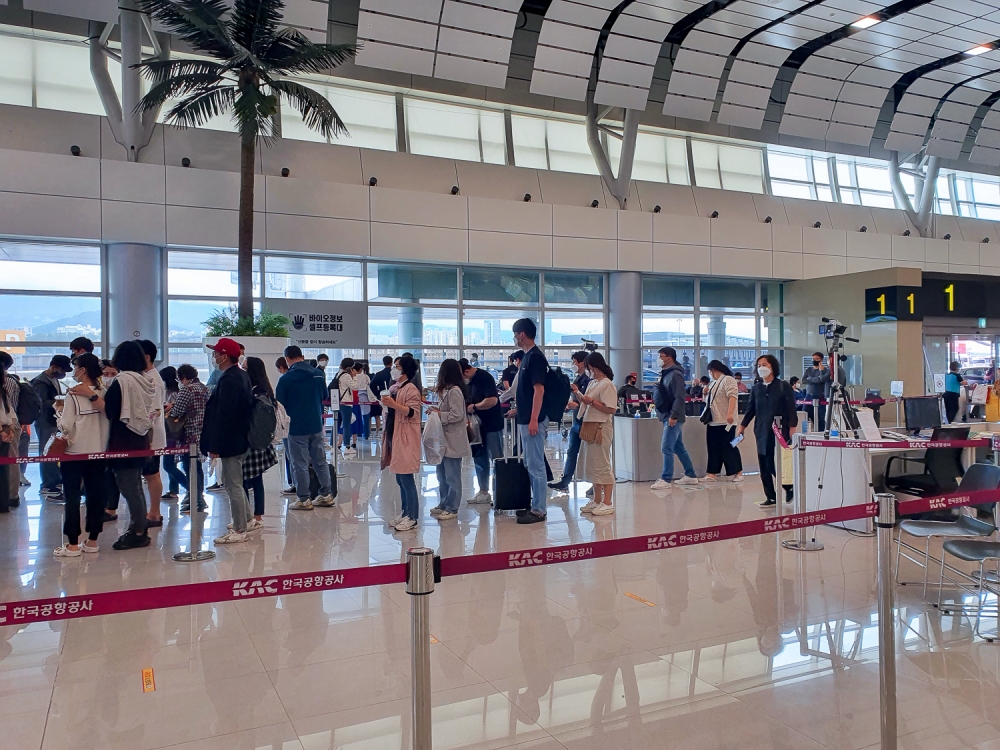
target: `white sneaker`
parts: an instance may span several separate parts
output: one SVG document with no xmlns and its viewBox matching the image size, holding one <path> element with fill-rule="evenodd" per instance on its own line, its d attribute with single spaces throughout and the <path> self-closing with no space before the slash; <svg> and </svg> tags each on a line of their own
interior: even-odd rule
<svg viewBox="0 0 1000 750">
<path fill-rule="evenodd" d="M 246 533 L 240 533 L 231 529 L 225 535 L 213 539 L 216 545 L 246 542 L 248 537 Z"/>
<path fill-rule="evenodd" d="M 446 511 L 443 507 L 438 506 L 439 507 L 432 508 L 428 513 L 433 517 L 437 517 Z"/>
<path fill-rule="evenodd" d="M 263 530 L 264 526 L 262 521 L 255 518 L 250 518 L 247 523 L 247 533 Z"/>
<path fill-rule="evenodd" d="M 305 511 L 313 509 L 313 505 L 310 499 L 306 499 L 304 500 L 300 500 L 290 503 L 288 507 L 290 511 L 291 510 L 296 510 Z"/>
<path fill-rule="evenodd" d="M 405 517 L 403 517 L 395 526 L 396 531 L 405 532 L 413 529 L 417 526 L 417 522 L 415 520 Z"/>
<path fill-rule="evenodd" d="M 55 557 L 80 557 L 82 553 L 80 549 L 74 550 L 70 549 L 68 545 L 63 545 L 54 549 L 53 553 Z"/>
<path fill-rule="evenodd" d="M 457 518 L 457 513 L 453 511 L 447 510 L 441 510 L 443 511 L 436 515 L 437 520 L 442 521 L 449 520 Z"/>
<path fill-rule="evenodd" d="M 473 497 L 467 501 L 469 505 L 483 504 L 487 505 L 492 503 L 491 494 L 487 491 L 482 490 Z"/>
<path fill-rule="evenodd" d="M 312 507 L 331 507 L 336 505 L 336 501 L 332 495 L 319 495 L 316 499 L 312 501 Z"/>
<path fill-rule="evenodd" d="M 612 505 L 602 503 L 595 508 L 592 512 L 592 515 L 597 516 L 610 515 L 615 513 L 615 507 Z"/>
<path fill-rule="evenodd" d="M 684 476 L 674 481 L 677 484 L 683 486 L 695 486 L 699 484 L 699 479 L 692 477 Z"/>
<path fill-rule="evenodd" d="M 592 513 L 597 506 L 597 503 L 592 500 L 580 508 L 580 513 Z"/>
<path fill-rule="evenodd" d="M 100 551 L 99 545 L 89 546 L 84 542 L 80 542 L 79 548 L 85 553 L 94 554 Z"/>
<path fill-rule="evenodd" d="M 662 479 L 658 479 L 651 484 L 650 488 L 655 491 L 670 491 L 672 488 L 672 483 L 666 481 Z"/>
<path fill-rule="evenodd" d="M 741 473 L 740 473 L 732 477 L 731 482 L 735 484 L 743 483 L 745 480 L 745 476 Z"/>
<path fill-rule="evenodd" d="M 700 480 L 703 483 L 716 483 L 720 481 L 718 475 L 707 475 Z"/>
<path fill-rule="evenodd" d="M 390 521 L 388 525 L 392 528 L 394 528 L 400 523 L 404 520 L 405 516 L 398 516 Z"/>
</svg>

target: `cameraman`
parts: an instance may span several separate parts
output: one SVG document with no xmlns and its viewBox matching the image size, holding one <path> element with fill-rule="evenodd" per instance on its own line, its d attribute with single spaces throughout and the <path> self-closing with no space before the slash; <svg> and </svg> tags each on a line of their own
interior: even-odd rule
<svg viewBox="0 0 1000 750">
<path fill-rule="evenodd" d="M 812 356 L 813 366 L 806 369 L 802 379 L 806 389 L 806 399 L 810 401 L 829 401 L 832 383 L 831 367 L 824 363 L 824 354 L 820 352 L 814 352 Z M 810 423 L 815 431 L 823 431 L 825 427 L 826 406 L 820 405 L 815 406 L 811 403 L 806 406 L 806 410 Z M 840 385 L 845 386 L 847 381 L 846 372 L 843 367 L 837 364 L 837 379 Z"/>
</svg>

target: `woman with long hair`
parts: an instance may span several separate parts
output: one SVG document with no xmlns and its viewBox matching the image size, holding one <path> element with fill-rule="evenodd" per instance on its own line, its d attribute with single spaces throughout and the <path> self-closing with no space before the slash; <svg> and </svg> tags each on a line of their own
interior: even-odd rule
<svg viewBox="0 0 1000 750">
<path fill-rule="evenodd" d="M 613 384 L 613 371 L 601 354 L 595 351 L 588 354 L 583 362 L 591 379 L 581 397 L 581 434 L 583 453 L 583 472 L 585 480 L 592 483 L 594 491 L 593 499 L 581 508 L 581 512 L 597 516 L 613 514 L 612 496 L 616 479 L 611 456 L 611 448 L 614 437 L 613 415 L 617 409 L 617 392 Z M 576 393 L 580 392 L 575 384 L 570 387 Z"/>
<path fill-rule="evenodd" d="M 184 481 L 184 476 L 177 464 L 178 457 L 173 455 L 164 455 L 163 460 L 163 467 L 169 479 L 168 490 L 162 495 L 161 500 L 169 501 L 178 499 L 180 488 Z M 165 401 L 163 408 L 163 415 L 169 415 L 177 398 L 180 388 L 176 368 L 169 366 L 159 369 L 159 374 L 164 383 Z M 168 436 L 167 447 L 177 447 L 180 443 Z"/>
<path fill-rule="evenodd" d="M 742 459 L 738 448 L 731 444 L 735 436 L 738 406 L 738 386 L 730 368 L 719 360 L 713 359 L 707 367 L 712 381 L 703 394 L 707 405 L 704 407 L 710 411 L 711 419 L 707 426 L 706 438 L 707 442 L 707 469 L 703 482 L 719 482 L 719 472 L 724 467 L 727 475 L 733 483 L 743 482 Z"/>
<path fill-rule="evenodd" d="M 338 450 L 343 446 L 346 455 L 351 453 L 354 449 L 352 442 L 352 431 L 353 409 L 357 384 L 353 374 L 354 360 L 350 358 L 343 358 L 340 364 L 339 370 L 329 386 L 330 391 L 337 390 L 339 402 L 339 421 L 337 445 Z"/>
<path fill-rule="evenodd" d="M 466 391 L 463 374 L 458 360 L 447 358 L 441 363 L 434 391 L 439 396 L 439 404 L 436 409 L 442 424 L 445 443 L 445 456 L 436 469 L 439 486 L 439 505 L 430 511 L 431 515 L 442 521 L 456 518 L 462 495 L 462 461 L 465 456 L 472 456 L 466 424 L 467 415 L 465 403 Z"/>
<path fill-rule="evenodd" d="M 400 490 L 403 513 L 389 524 L 397 531 L 410 531 L 416 527 L 420 509 L 415 477 L 420 472 L 421 446 L 421 393 L 413 382 L 418 370 L 417 362 L 411 357 L 401 357 L 393 368 L 393 373 L 396 378 L 394 390 L 390 387 L 390 393 L 382 395 L 382 405 L 392 413 L 393 417 L 387 424 L 383 439 L 382 468 L 389 468 L 394 474 Z"/>
<path fill-rule="evenodd" d="M 53 550 L 56 557 L 79 557 L 83 552 L 94 553 L 99 551 L 97 541 L 103 527 L 106 494 L 105 487 L 106 460 L 68 460 L 61 463 L 66 501 L 63 532 L 69 542 Z M 66 455 L 99 453 L 103 451 L 108 442 L 109 424 L 104 412 L 106 392 L 101 382 L 102 369 L 98 358 L 90 353 L 83 353 L 73 359 L 73 377 L 80 384 L 69 391 L 65 401 L 57 402 L 57 425 L 67 443 Z M 85 495 L 86 509 L 85 530 L 89 536 L 84 544 L 80 545 L 81 526 L 80 503 L 81 495 Z"/>
<path fill-rule="evenodd" d="M 777 496 L 774 481 L 776 472 L 775 459 L 776 440 L 772 427 L 775 417 L 782 418 L 781 430 L 786 441 L 790 441 L 790 435 L 796 431 L 798 421 L 794 394 L 788 383 L 780 379 L 780 364 L 772 354 L 763 354 L 756 360 L 756 372 L 761 381 L 755 383 L 751 391 L 749 404 L 736 435 L 741 436 L 750 422 L 754 421 L 754 434 L 756 439 L 761 479 L 766 499 L 758 504 L 763 507 L 775 506 Z"/>
<path fill-rule="evenodd" d="M 263 474 L 278 463 L 275 447 L 271 444 L 262 450 L 250 449 L 243 463 L 243 483 L 248 505 L 248 518 L 250 514 L 250 491 L 253 491 L 252 517 L 247 521 L 247 533 L 263 529 L 263 517 L 265 510 L 265 502 Z M 246 358 L 246 371 L 250 379 L 254 398 L 267 400 L 275 409 L 277 403 L 262 359 L 251 356 Z"/>
</svg>

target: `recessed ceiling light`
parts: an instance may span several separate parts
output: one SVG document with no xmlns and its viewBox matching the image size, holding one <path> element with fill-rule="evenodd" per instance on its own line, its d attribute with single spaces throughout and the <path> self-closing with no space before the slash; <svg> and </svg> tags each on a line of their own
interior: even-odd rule
<svg viewBox="0 0 1000 750">
<path fill-rule="evenodd" d="M 981 45 L 971 49 L 966 52 L 967 55 L 975 56 L 980 55 L 993 50 L 993 47 L 988 45 Z"/>
<path fill-rule="evenodd" d="M 881 19 L 871 16 L 866 16 L 852 23 L 851 26 L 857 29 L 867 29 L 879 23 Z"/>
</svg>

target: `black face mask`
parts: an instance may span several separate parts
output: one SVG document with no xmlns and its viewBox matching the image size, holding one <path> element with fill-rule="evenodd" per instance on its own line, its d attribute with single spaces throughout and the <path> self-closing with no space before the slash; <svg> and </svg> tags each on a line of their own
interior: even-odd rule
<svg viewBox="0 0 1000 750">
<path fill-rule="evenodd" d="M 813 360 L 813 365 L 814 367 L 818 367 L 822 364 L 821 360 Z"/>
</svg>

